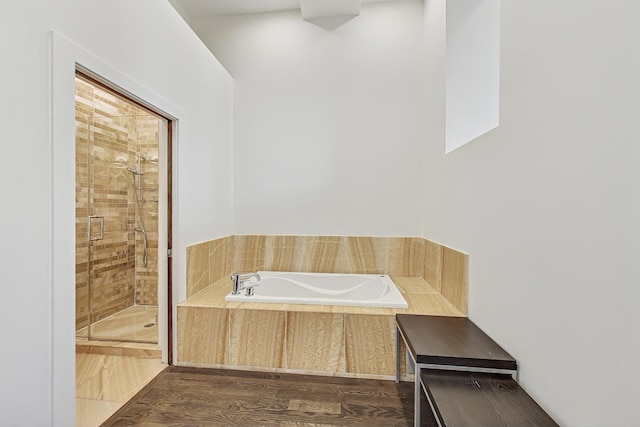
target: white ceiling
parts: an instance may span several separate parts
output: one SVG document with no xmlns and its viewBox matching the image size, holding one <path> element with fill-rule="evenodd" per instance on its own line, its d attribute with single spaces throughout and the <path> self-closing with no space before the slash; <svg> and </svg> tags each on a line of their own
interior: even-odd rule
<svg viewBox="0 0 640 427">
<path fill-rule="evenodd" d="M 257 13 L 272 12 L 290 10 L 300 10 L 300 5 L 299 0 L 168 0 L 183 17 L 187 20 L 209 16 L 235 14 Z M 362 3 L 367 3 L 381 1 L 391 1 L 389 0 L 362 0 Z"/>
</svg>

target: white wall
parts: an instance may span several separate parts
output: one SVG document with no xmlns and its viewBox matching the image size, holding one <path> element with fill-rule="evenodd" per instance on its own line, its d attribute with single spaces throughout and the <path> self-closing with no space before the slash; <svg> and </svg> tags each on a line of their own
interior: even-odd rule
<svg viewBox="0 0 640 427">
<path fill-rule="evenodd" d="M 419 235 L 422 218 L 421 196 L 422 128 L 422 1 L 416 0 L 363 4 L 360 15 L 350 20 L 324 20 L 322 26 L 302 20 L 299 11 L 198 19 L 192 21 L 196 31 L 234 77 L 234 161 L 235 233 L 296 234 Z"/>
<path fill-rule="evenodd" d="M 444 115 L 437 105 L 443 105 L 444 58 L 442 26 L 428 24 L 443 20 L 444 0 L 427 0 L 425 44 L 429 55 L 441 64 L 428 64 L 429 136 L 426 140 L 425 175 L 427 212 L 424 235 L 470 253 L 470 317 L 520 361 L 522 386 L 563 426 L 637 426 L 640 419 L 640 332 L 640 271 L 637 264 L 640 257 L 640 78 L 640 26 L 640 2 L 584 0 L 502 1 L 500 127 L 450 154 L 444 156 Z"/>
<path fill-rule="evenodd" d="M 499 93 L 500 77 L 499 73 L 500 61 L 500 0 L 447 0 L 446 5 L 446 109 L 445 142 L 446 152 L 450 152 L 498 126 L 499 122 Z"/>
<path fill-rule="evenodd" d="M 61 0 L 54 2 L 25 0 L 6 4 L 0 18 L 1 78 L 0 112 L 3 146 L 0 167 L 3 183 L 2 194 L 0 271 L 3 277 L 3 308 L 0 312 L 0 425 L 13 426 L 75 425 L 74 402 L 74 241 L 73 228 L 73 145 L 73 61 L 77 59 L 96 66 L 127 89 L 146 95 L 177 115 L 180 122 L 177 152 L 178 181 L 175 232 L 176 299 L 184 298 L 185 246 L 194 242 L 232 234 L 231 138 L 232 80 L 168 3 L 151 0 L 130 1 L 122 0 L 97 1 Z M 50 50 L 50 29 L 62 36 Z M 50 53 L 54 64 L 51 86 L 49 81 Z M 52 105 L 49 92 L 52 86 L 55 91 Z"/>
</svg>

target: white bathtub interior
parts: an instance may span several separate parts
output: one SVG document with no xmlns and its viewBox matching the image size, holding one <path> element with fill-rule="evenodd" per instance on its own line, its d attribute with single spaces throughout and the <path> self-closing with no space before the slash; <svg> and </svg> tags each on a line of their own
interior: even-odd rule
<svg viewBox="0 0 640 427">
<path fill-rule="evenodd" d="M 304 304 L 350 306 L 388 308 L 408 308 L 408 304 L 389 275 L 373 274 L 349 274 L 259 271 L 260 280 L 253 284 L 253 295 L 249 296 L 243 291 L 235 295 L 231 293 L 225 297 L 225 301 L 268 303 Z"/>
</svg>

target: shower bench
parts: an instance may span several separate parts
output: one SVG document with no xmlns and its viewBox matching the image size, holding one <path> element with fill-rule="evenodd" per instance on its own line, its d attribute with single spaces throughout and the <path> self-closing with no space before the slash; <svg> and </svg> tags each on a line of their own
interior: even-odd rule
<svg viewBox="0 0 640 427">
<path fill-rule="evenodd" d="M 424 392 L 430 410 L 429 419 L 438 426 L 456 425 L 491 426 L 513 425 L 530 426 L 558 426 L 544 411 L 517 383 L 517 361 L 466 317 L 452 317 L 404 314 L 396 314 L 397 333 L 396 344 L 396 383 L 400 378 L 400 345 L 403 340 L 415 373 L 414 423 L 416 427 L 421 426 L 421 401 Z"/>
</svg>

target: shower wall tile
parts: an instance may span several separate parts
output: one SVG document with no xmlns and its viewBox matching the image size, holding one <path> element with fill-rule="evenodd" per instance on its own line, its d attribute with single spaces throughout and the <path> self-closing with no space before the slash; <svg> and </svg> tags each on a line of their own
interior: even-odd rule
<svg viewBox="0 0 640 427">
<path fill-rule="evenodd" d="M 147 236 L 147 267 L 141 262 L 136 262 L 135 266 L 136 282 L 136 304 L 147 305 L 156 305 L 158 297 L 158 263 L 159 259 L 158 244 L 159 240 L 158 217 L 159 183 L 159 119 L 134 105 L 130 105 L 134 126 L 129 131 L 129 149 L 133 148 L 133 158 L 137 160 L 141 154 L 139 165 L 144 174 L 140 177 L 141 183 L 139 208 L 142 214 L 142 220 Z M 143 236 L 139 233 L 135 233 L 135 245 L 136 259 L 142 261 L 144 254 L 144 243 Z M 130 208 L 133 207 L 133 214 L 135 219 L 135 192 L 129 191 L 133 198 L 130 202 Z M 133 226 L 137 226 L 135 220 Z"/>
<path fill-rule="evenodd" d="M 442 278 L 442 286 L 441 293 L 446 298 L 458 309 L 464 314 L 468 314 L 468 301 L 467 297 L 468 293 L 468 256 L 463 253 L 444 246 L 443 251 Z"/>
<path fill-rule="evenodd" d="M 346 368 L 346 372 L 373 375 L 395 375 L 395 349 L 396 335 L 395 316 L 345 314 Z"/>
<path fill-rule="evenodd" d="M 429 240 L 424 240 L 424 269 L 423 278 L 440 293 L 442 286 L 442 273 L 443 251 L 443 246 Z"/>
<path fill-rule="evenodd" d="M 229 326 L 229 364 L 239 366 L 252 366 L 274 368 L 282 368 L 284 364 L 284 345 L 286 313 L 278 311 L 230 309 Z"/>
<path fill-rule="evenodd" d="M 338 372 L 345 372 L 344 337 L 344 314 L 293 312 L 287 312 L 286 339 L 286 368 L 302 370 Z"/>
<path fill-rule="evenodd" d="M 178 339 L 178 360 L 199 364 L 223 364 L 228 363 L 228 328 L 229 310 L 225 309 L 192 307 L 179 307 L 177 312 L 178 320 L 178 329 L 177 333 Z"/>
</svg>

